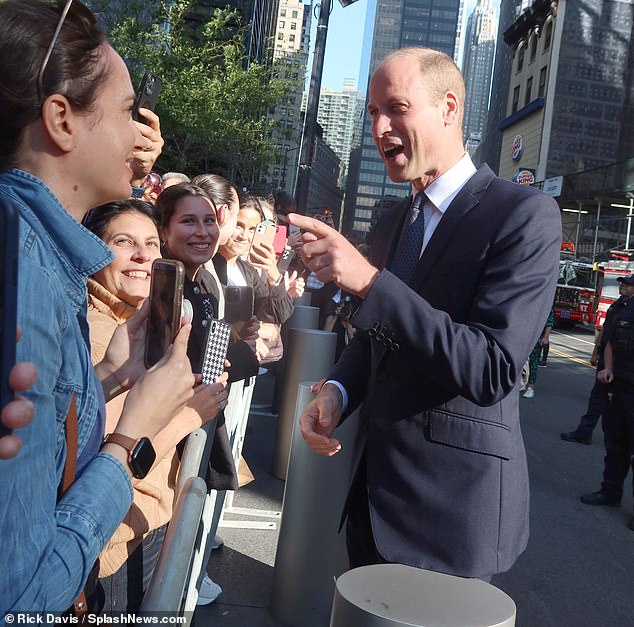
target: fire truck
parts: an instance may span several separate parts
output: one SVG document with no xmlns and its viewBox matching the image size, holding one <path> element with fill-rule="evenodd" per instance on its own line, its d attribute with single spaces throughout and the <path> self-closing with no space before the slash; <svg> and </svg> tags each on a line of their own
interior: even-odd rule
<svg viewBox="0 0 634 627">
<path fill-rule="evenodd" d="M 618 259 L 613 259 L 608 261 L 595 263 L 596 279 L 596 291 L 597 297 L 595 327 L 598 330 L 602 328 L 605 321 L 606 313 L 611 304 L 619 298 L 619 285 L 617 278 L 634 272 L 634 261 L 629 260 L 631 256 L 625 253 L 620 255 Z"/>
<path fill-rule="evenodd" d="M 560 274 L 555 294 L 554 305 L 555 320 L 559 327 L 571 327 L 577 323 L 592 324 L 595 318 L 594 314 L 595 294 L 595 276 L 593 264 L 577 262 L 566 259 L 560 261 Z"/>
</svg>

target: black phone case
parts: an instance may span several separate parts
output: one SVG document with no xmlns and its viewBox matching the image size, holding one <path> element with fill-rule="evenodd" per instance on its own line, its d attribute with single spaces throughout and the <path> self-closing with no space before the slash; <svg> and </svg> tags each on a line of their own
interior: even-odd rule
<svg viewBox="0 0 634 627">
<path fill-rule="evenodd" d="M 283 275 L 288 269 L 295 256 L 295 252 L 290 249 L 285 249 L 282 253 L 278 261 L 277 265 L 278 271 Z"/>
<path fill-rule="evenodd" d="M 155 108 L 162 85 L 162 81 L 158 76 L 146 71 L 141 81 L 137 94 L 133 115 L 134 121 L 141 121 L 145 120 L 139 115 L 138 110 L 140 107 L 152 110 Z"/>
<path fill-rule="evenodd" d="M 160 258 L 153 261 L 152 268 L 152 274 L 150 290 L 150 296 L 151 310 L 154 305 L 153 300 L 155 297 L 155 274 L 158 274 L 157 267 L 163 264 L 167 264 L 175 266 L 174 270 L 175 274 L 174 299 L 172 304 L 170 338 L 172 344 L 179 331 L 182 313 L 183 291 L 184 277 L 185 273 L 183 264 L 180 261 Z M 145 355 L 144 360 L 146 368 L 150 368 L 156 364 L 161 359 L 169 345 L 162 346 L 159 352 L 155 351 L 155 347 L 150 345 L 152 339 L 149 332 L 150 322 L 153 312 L 150 311 L 147 322 L 148 326 L 146 337 Z"/>
<path fill-rule="evenodd" d="M 1 339 L 0 348 L 1 357 L 0 368 L 0 409 L 14 398 L 14 392 L 10 387 L 8 381 L 10 373 L 15 363 L 16 357 L 17 294 L 19 225 L 17 212 L 12 206 L 5 206 L 0 217 L 0 244 L 2 248 L 2 258 L 0 294 Z M 5 435 L 12 432 L 0 423 L 0 436 Z"/>
<path fill-rule="evenodd" d="M 218 320 L 211 319 L 208 325 L 208 332 L 204 357 L 202 367 L 202 382 L 206 384 L 214 383 L 217 377 L 223 373 L 225 369 L 224 363 L 226 358 L 230 337 L 230 326 L 227 324 Z"/>
<path fill-rule="evenodd" d="M 254 312 L 254 291 L 252 286 L 227 286 L 225 289 L 225 312 L 224 321 L 231 324 L 248 321 Z"/>
</svg>

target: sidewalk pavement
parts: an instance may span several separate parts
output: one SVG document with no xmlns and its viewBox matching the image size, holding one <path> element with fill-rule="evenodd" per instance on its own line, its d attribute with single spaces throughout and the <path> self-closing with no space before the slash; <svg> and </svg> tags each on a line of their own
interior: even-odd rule
<svg viewBox="0 0 634 627">
<path fill-rule="evenodd" d="M 212 552 L 208 567 L 209 576 L 222 587 L 223 593 L 215 603 L 197 608 L 193 619 L 198 626 L 220 625 L 228 627 L 283 627 L 283 623 L 276 621 L 269 613 L 269 607 L 279 526 L 279 518 L 274 529 L 220 528 L 218 532 L 224 540 L 224 546 Z M 277 511 L 281 510 L 284 487 L 284 482 L 273 477 L 270 472 L 272 463 L 277 423 L 277 417 L 269 413 L 273 395 L 274 376 L 268 373 L 258 377 L 253 397 L 243 452 L 243 456 L 255 477 L 254 481 L 236 492 L 232 507 Z M 225 514 L 225 520 L 245 520 L 271 523 L 274 519 L 243 515 Z"/>
</svg>

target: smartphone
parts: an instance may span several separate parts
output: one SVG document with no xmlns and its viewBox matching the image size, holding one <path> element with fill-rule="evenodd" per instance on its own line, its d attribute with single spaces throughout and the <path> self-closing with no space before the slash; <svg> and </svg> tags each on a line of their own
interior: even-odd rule
<svg viewBox="0 0 634 627">
<path fill-rule="evenodd" d="M 179 260 L 157 259 L 152 263 L 150 294 L 150 310 L 147 325 L 145 352 L 145 364 L 148 369 L 156 364 L 163 356 L 176 337 L 181 324 L 184 276 L 184 266 Z"/>
<path fill-rule="evenodd" d="M 225 321 L 230 324 L 249 321 L 254 312 L 254 291 L 252 286 L 227 286 L 225 289 Z"/>
<path fill-rule="evenodd" d="M 217 377 L 226 369 L 224 365 L 230 338 L 230 328 L 228 324 L 217 320 L 210 320 L 208 327 L 208 333 L 202 367 L 202 383 L 209 384 L 215 382 Z"/>
<path fill-rule="evenodd" d="M 4 206 L 0 212 L 0 244 L 3 248 L 0 263 L 0 314 L 2 332 L 0 348 L 1 357 L 0 370 L 0 410 L 15 397 L 9 385 L 9 377 L 16 360 L 17 293 L 19 224 L 17 211 L 12 206 Z M 8 434 L 12 431 L 0 423 L 0 437 Z"/>
<path fill-rule="evenodd" d="M 249 253 L 249 257 L 251 257 L 251 251 L 255 245 L 262 243 L 268 244 L 272 248 L 276 232 L 276 225 L 271 222 L 261 222 L 256 228 Z"/>
<path fill-rule="evenodd" d="M 285 249 L 286 248 L 287 230 L 286 226 L 282 225 L 276 225 L 276 230 L 273 242 L 273 247 L 276 255 L 278 259 Z"/>
<path fill-rule="evenodd" d="M 287 271 L 296 254 L 292 249 L 285 249 L 280 256 L 277 264 L 277 268 L 280 273 L 283 274 Z"/>
<path fill-rule="evenodd" d="M 143 122 L 144 118 L 139 114 L 138 109 L 143 108 L 154 110 L 159 96 L 162 84 L 162 80 L 157 76 L 149 72 L 145 72 L 139 87 L 132 115 L 135 121 Z"/>
</svg>

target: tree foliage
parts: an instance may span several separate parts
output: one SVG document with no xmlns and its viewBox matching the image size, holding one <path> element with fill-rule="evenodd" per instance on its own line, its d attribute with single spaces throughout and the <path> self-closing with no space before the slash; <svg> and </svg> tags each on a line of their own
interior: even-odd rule
<svg viewBox="0 0 634 627">
<path fill-rule="evenodd" d="M 221 172 L 235 182 L 256 188 L 260 170 L 279 156 L 271 136 L 275 122 L 268 113 L 282 101 L 293 87 L 288 71 L 280 72 L 275 66 L 245 58 L 245 28 L 236 12 L 229 9 L 206 9 L 201 20 L 201 10 L 194 11 L 191 0 L 125 0 L 118 3 L 103 0 L 91 2 L 106 28 L 113 45 L 126 60 L 137 83 L 145 69 L 162 77 L 163 85 L 157 108 L 166 144 L 160 163 L 162 168 L 197 173 L 205 171 Z"/>
</svg>

